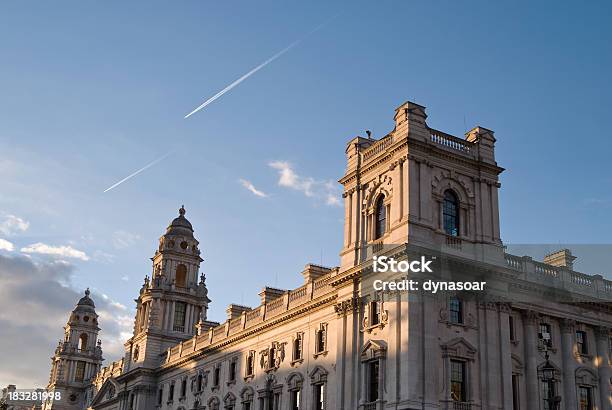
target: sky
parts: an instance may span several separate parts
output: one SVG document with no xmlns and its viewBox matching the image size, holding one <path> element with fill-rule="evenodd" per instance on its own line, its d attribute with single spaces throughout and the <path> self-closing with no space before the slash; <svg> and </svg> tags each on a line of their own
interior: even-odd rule
<svg viewBox="0 0 612 410">
<path fill-rule="evenodd" d="M 150 266 L 159 237 L 183 203 L 200 241 L 211 302 L 209 319 L 223 321 L 228 303 L 258 305 L 258 292 L 264 285 L 291 288 L 301 285 L 301 270 L 307 262 L 336 266 L 342 239 L 343 210 L 337 180 L 344 174 L 346 141 L 368 129 L 379 139 L 392 129 L 394 109 L 408 99 L 427 107 L 429 126 L 459 136 L 477 124 L 496 131 L 496 160 L 506 169 L 501 178 L 500 207 L 502 238 L 506 243 L 611 243 L 612 177 L 609 166 L 612 140 L 607 122 L 611 113 L 612 3 L 603 1 L 481 2 L 352 1 L 164 2 L 20 2 L 0 3 L 0 330 L 0 350 L 7 359 L 0 370 L 0 385 L 39 386 L 47 383 L 50 358 L 70 311 L 86 287 L 90 287 L 100 313 L 105 358 L 116 361 L 131 330 L 135 297 Z M 184 117 L 224 88 L 299 39 L 299 43 L 192 116 Z M 157 163 L 105 193 L 110 186 L 161 157 Z M 28 336 L 35 340 L 25 359 L 18 340 Z"/>
</svg>

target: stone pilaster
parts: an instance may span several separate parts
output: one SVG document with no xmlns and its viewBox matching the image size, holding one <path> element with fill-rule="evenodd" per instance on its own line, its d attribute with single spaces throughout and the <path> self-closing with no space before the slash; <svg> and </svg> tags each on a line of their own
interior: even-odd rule
<svg viewBox="0 0 612 410">
<path fill-rule="evenodd" d="M 612 372 L 611 363 L 612 359 L 610 355 L 609 349 L 610 329 L 606 327 L 599 327 L 595 329 L 597 356 L 597 361 L 599 381 L 599 389 L 602 409 L 612 408 L 612 391 L 611 386 Z"/>
<path fill-rule="evenodd" d="M 575 333 L 575 321 L 567 319 L 563 319 L 561 322 L 561 338 L 562 358 L 563 380 L 563 399 L 567 409 L 573 409 L 577 408 L 575 366 L 576 361 L 573 352 Z"/>
<path fill-rule="evenodd" d="M 525 339 L 524 348 L 525 346 L 525 374 L 527 397 L 527 403 L 537 403 L 539 402 L 537 365 L 538 359 L 538 348 L 537 343 L 538 339 L 537 332 L 538 334 L 537 328 L 539 320 L 539 315 L 536 311 L 527 310 L 523 312 L 523 319 Z"/>
</svg>

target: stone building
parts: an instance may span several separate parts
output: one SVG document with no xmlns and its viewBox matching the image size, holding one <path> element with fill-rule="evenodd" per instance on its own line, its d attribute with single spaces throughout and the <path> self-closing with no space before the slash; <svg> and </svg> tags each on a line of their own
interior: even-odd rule
<svg viewBox="0 0 612 410">
<path fill-rule="evenodd" d="M 70 408 L 131 410 L 156 409 L 256 410 L 391 409 L 447 409 L 462 410 L 611 409 L 612 281 L 574 271 L 572 253 L 565 249 L 548 256 L 544 262 L 506 253 L 500 235 L 498 198 L 500 167 L 496 162 L 494 133 L 477 126 L 460 139 L 429 127 L 424 107 L 408 101 L 395 110 L 393 131 L 379 139 L 356 137 L 346 147 L 347 169 L 340 181 L 344 188 L 344 237 L 339 266 L 331 268 L 309 264 L 302 270 L 303 286 L 289 290 L 266 287 L 260 292 L 261 304 L 255 307 L 230 305 L 222 324 L 207 319 L 208 300 L 204 276 L 199 276 L 200 250 L 183 208 L 166 230 L 153 257 L 152 277 L 146 279 L 138 297 L 133 336 L 126 342 L 124 359 L 100 370 Z M 375 273 L 372 261 L 374 255 L 392 257 L 399 261 L 415 261 L 420 257 L 435 261 L 433 273 L 410 273 L 407 278 L 452 282 L 487 282 L 487 291 L 379 291 L 374 282 L 400 280 L 405 274 Z"/>
<path fill-rule="evenodd" d="M 59 410 L 79 408 L 86 408 L 88 400 L 87 393 L 90 389 L 91 380 L 99 373 L 103 359 L 101 347 L 101 342 L 98 338 L 98 316 L 95 311 L 95 304 L 91 298 L 89 289 L 87 289 L 84 296 L 80 299 L 72 312 L 64 329 L 64 339 L 60 340 L 51 361 L 51 373 L 47 390 L 57 392 L 60 400 L 46 400 L 43 404 L 43 410 L 55 409 Z"/>
</svg>

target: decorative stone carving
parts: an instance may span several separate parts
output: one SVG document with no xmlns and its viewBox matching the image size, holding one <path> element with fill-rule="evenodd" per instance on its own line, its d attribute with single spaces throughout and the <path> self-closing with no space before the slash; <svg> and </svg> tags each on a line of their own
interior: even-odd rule
<svg viewBox="0 0 612 410">
<path fill-rule="evenodd" d="M 352 313 L 358 309 L 359 305 L 358 298 L 354 296 L 353 298 L 347 299 L 339 302 L 334 305 L 334 309 L 336 313 L 340 316 Z"/>
</svg>

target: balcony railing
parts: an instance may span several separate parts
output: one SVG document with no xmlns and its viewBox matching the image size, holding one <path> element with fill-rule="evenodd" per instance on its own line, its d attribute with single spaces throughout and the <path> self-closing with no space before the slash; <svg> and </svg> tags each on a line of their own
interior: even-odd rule
<svg viewBox="0 0 612 410">
<path fill-rule="evenodd" d="M 376 410 L 378 402 L 371 402 L 369 403 L 365 403 L 363 406 L 363 410 Z"/>
<path fill-rule="evenodd" d="M 453 404 L 453 410 L 471 410 L 472 408 L 472 404 L 468 402 L 461 402 L 455 401 L 451 403 Z"/>
</svg>

